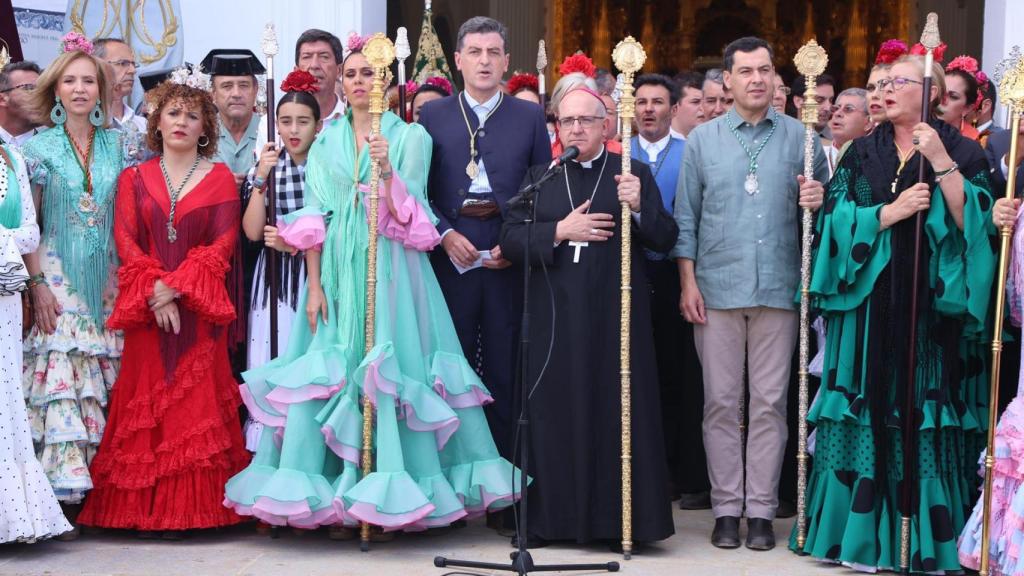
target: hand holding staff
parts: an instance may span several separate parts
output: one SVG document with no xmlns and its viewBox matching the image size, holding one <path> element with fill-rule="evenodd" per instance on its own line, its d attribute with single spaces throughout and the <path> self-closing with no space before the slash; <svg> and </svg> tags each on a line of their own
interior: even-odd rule
<svg viewBox="0 0 1024 576">
<path fill-rule="evenodd" d="M 369 190 L 366 304 L 364 332 L 365 353 L 369 353 L 373 348 L 375 340 L 375 303 L 376 299 L 379 192 L 381 177 L 381 165 L 378 159 L 372 159 Z M 385 79 L 388 74 L 388 70 L 395 58 L 395 48 L 391 41 L 382 33 L 376 33 L 366 43 L 363 52 L 374 72 L 370 93 L 369 111 L 371 118 L 370 136 L 380 135 L 381 126 L 381 116 L 387 108 L 385 97 Z M 363 401 L 363 442 L 361 460 L 362 477 L 368 476 L 373 467 L 373 447 L 372 440 L 374 409 L 369 395 L 364 390 Z M 361 550 L 365 552 L 369 550 L 370 526 L 365 520 L 361 525 Z"/>
<path fill-rule="evenodd" d="M 797 459 L 798 463 L 797 492 L 797 551 L 802 550 L 806 541 L 807 527 L 806 511 L 807 455 L 807 419 L 809 396 L 808 375 L 810 324 L 810 297 L 809 293 L 813 230 L 813 210 L 804 207 L 802 214 L 801 285 L 799 348 L 799 393 L 798 446 Z M 818 134 L 815 127 L 818 121 L 818 104 L 816 98 L 816 77 L 824 72 L 828 62 L 826 51 L 813 38 L 799 50 L 794 59 L 798 72 L 806 77 L 806 89 L 801 120 L 805 126 L 803 177 L 807 180 L 813 179 L 814 149 L 813 143 Z"/>
<path fill-rule="evenodd" d="M 620 320 L 620 346 L 622 471 L 622 547 L 624 559 L 630 560 L 633 546 L 632 538 L 631 399 L 630 367 L 631 283 L 631 208 L 627 202 L 621 202 L 621 259 L 620 263 L 621 285 Z M 646 59 L 644 48 L 630 35 L 616 46 L 612 55 L 615 65 L 623 74 L 622 94 L 619 103 L 619 115 L 622 122 L 622 161 L 621 174 L 626 175 L 631 174 L 631 122 L 635 115 L 635 101 L 633 83 L 634 74 L 641 69 Z"/>
<path fill-rule="evenodd" d="M 1003 324 L 1005 303 L 1005 287 L 1013 227 L 1007 222 L 1000 227 L 1000 250 L 994 319 L 990 381 L 988 434 L 984 465 L 985 473 L 983 500 L 982 534 L 979 572 L 981 576 L 989 576 L 993 476 L 993 469 L 995 464 L 994 447 L 997 416 Z M 1019 135 L 1021 116 L 1024 111 L 1024 60 L 1018 57 L 1003 74 L 999 81 L 999 92 L 1008 109 L 1011 120 L 1011 137 L 1005 198 L 1012 201 L 1014 195 L 1018 166 Z"/>
</svg>

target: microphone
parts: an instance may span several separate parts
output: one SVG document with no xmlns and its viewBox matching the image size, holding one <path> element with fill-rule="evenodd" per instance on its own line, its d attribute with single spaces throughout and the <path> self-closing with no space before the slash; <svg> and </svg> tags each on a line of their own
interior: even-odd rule
<svg viewBox="0 0 1024 576">
<path fill-rule="evenodd" d="M 554 159 L 552 161 L 548 168 L 550 170 L 576 158 L 580 152 L 579 148 L 575 146 L 570 146 L 565 149 L 561 155 Z"/>
</svg>

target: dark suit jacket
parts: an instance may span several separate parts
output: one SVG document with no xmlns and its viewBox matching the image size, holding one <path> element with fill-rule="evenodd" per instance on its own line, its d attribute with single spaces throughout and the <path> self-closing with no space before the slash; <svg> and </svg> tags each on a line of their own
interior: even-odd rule
<svg viewBox="0 0 1024 576">
<path fill-rule="evenodd" d="M 476 138 L 477 148 L 483 160 L 494 196 L 504 215 L 506 202 L 516 194 L 530 166 L 551 162 L 551 149 L 545 119 L 541 108 L 536 104 L 507 96 L 485 124 L 485 136 Z M 432 208 L 439 219 L 438 230 L 441 234 L 457 225 L 458 215 L 471 183 L 465 168 L 469 162 L 469 132 L 466 126 L 466 118 L 475 131 L 479 123 L 476 115 L 460 94 L 429 102 L 421 109 L 419 123 L 425 127 L 433 140 L 433 153 L 428 184 L 428 195 Z M 460 98 L 465 105 L 466 117 L 461 110 Z"/>
<path fill-rule="evenodd" d="M 990 166 L 990 177 L 996 198 L 1001 197 L 1005 194 L 1007 180 L 1003 173 L 1002 164 L 1002 158 L 1008 154 L 1010 146 L 1011 134 L 1009 130 L 999 130 L 993 132 L 989 137 L 985 148 L 985 152 Z M 1017 168 L 1017 176 L 1015 184 L 1015 197 L 1021 197 L 1024 193 L 1024 163 Z M 1024 138 L 1019 137 L 1018 146 L 1024 146 Z"/>
</svg>

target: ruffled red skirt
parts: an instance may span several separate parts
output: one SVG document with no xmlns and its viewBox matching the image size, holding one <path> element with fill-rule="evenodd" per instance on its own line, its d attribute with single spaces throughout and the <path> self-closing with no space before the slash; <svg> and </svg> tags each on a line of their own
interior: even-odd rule
<svg viewBox="0 0 1024 576">
<path fill-rule="evenodd" d="M 207 325 L 201 326 L 194 342 L 177 360 L 172 378 L 165 378 L 157 327 L 128 330 L 121 372 L 113 390 L 107 427 L 97 454 L 90 469 L 95 484 L 77 521 L 85 525 L 153 531 L 219 527 L 239 523 L 243 519 L 222 505 L 226 481 L 245 467 L 250 457 L 245 448 L 237 411 L 241 401 L 228 359 L 225 330 L 219 330 L 216 338 L 209 336 L 212 332 Z"/>
</svg>

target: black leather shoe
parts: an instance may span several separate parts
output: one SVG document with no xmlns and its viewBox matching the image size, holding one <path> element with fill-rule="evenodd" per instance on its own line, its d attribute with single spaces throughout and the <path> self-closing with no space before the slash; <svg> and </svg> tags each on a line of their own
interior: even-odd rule
<svg viewBox="0 0 1024 576">
<path fill-rule="evenodd" d="M 694 493 L 681 493 L 679 500 L 679 509 L 684 510 L 706 510 L 711 508 L 710 494 L 708 490 Z"/>
<path fill-rule="evenodd" d="M 716 518 L 715 525 L 711 538 L 711 543 L 716 547 L 726 549 L 734 549 L 740 547 L 739 530 L 739 517 L 725 516 Z"/>
<path fill-rule="evenodd" d="M 747 527 L 746 548 L 758 551 L 767 551 L 775 548 L 775 537 L 771 520 L 759 518 L 748 518 L 747 523 Z"/>
</svg>

